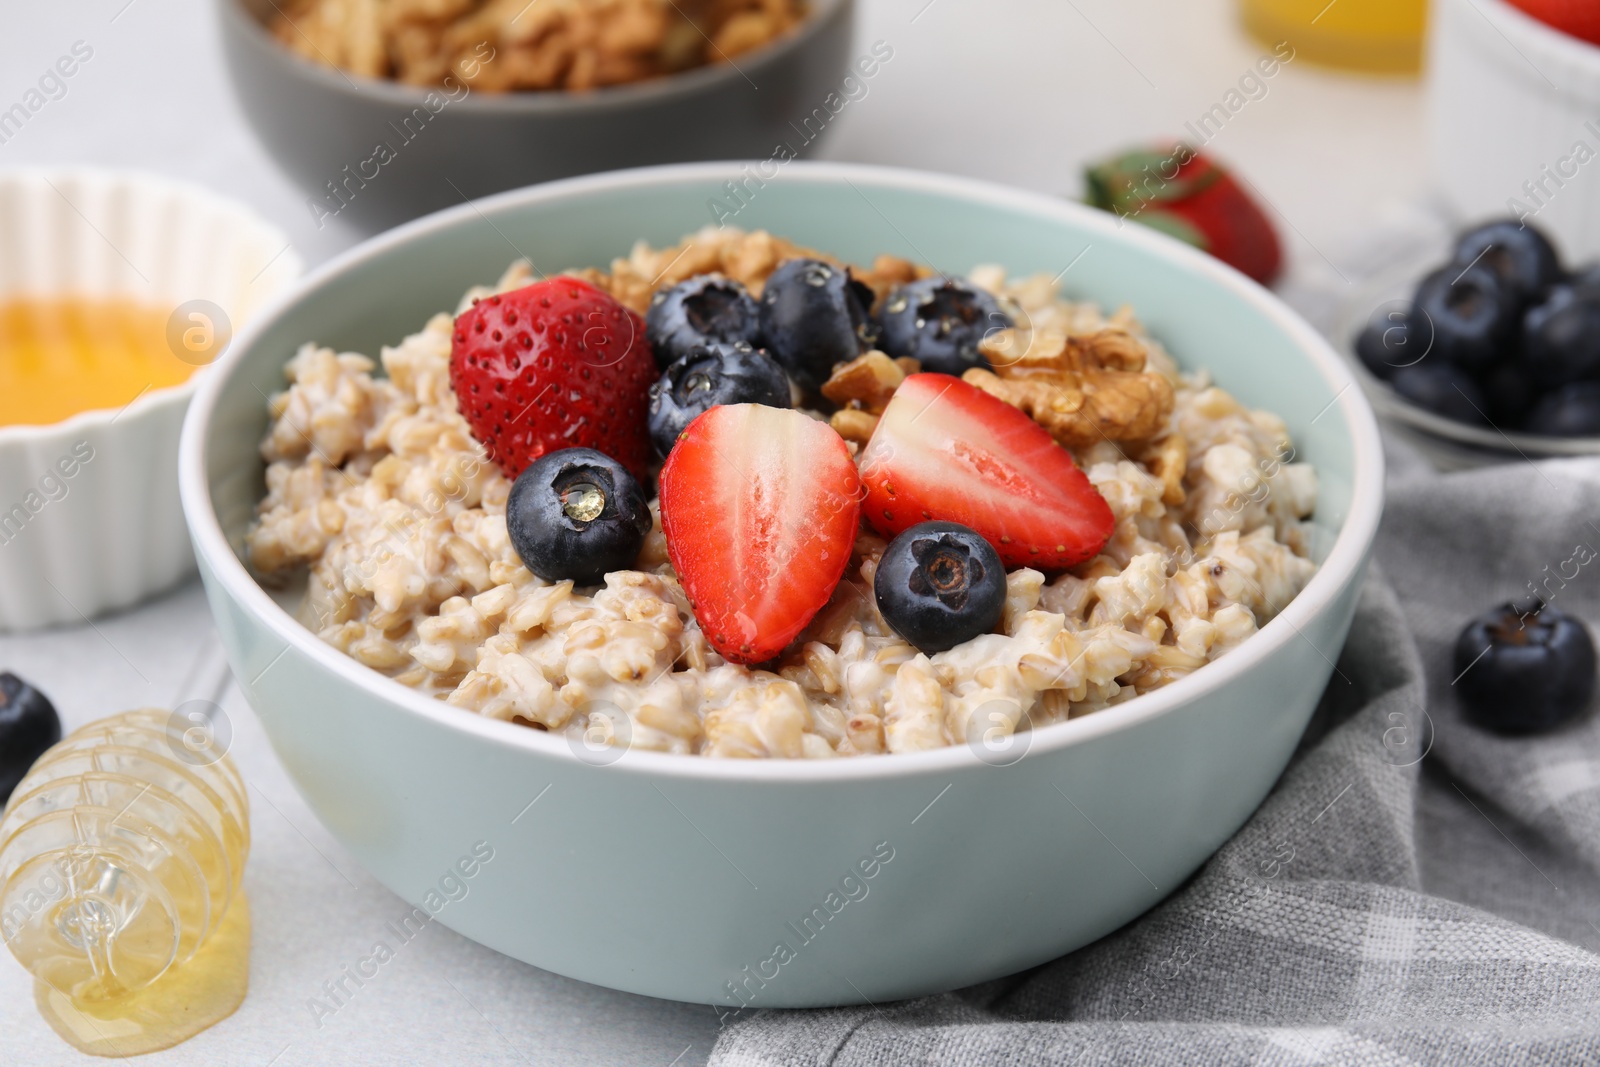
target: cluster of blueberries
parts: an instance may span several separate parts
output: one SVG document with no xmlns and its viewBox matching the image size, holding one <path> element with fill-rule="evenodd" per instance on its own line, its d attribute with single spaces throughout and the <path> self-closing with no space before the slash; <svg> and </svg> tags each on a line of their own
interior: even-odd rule
<svg viewBox="0 0 1600 1067">
<path fill-rule="evenodd" d="M 1509 219 L 1490 222 L 1461 234 L 1450 261 L 1421 280 L 1408 309 L 1373 319 L 1355 341 L 1355 352 L 1365 367 L 1414 405 L 1457 421 L 1552 436 L 1600 436 L 1600 263 L 1566 273 L 1550 241 L 1534 227 Z"/>
<path fill-rule="evenodd" d="M 992 295 L 959 279 L 933 276 L 891 290 L 875 316 L 873 291 L 844 268 L 811 258 L 783 262 L 767 280 L 759 302 L 738 282 L 718 274 L 699 275 L 655 294 L 646 316 L 646 337 L 663 374 L 650 390 L 648 428 L 654 446 L 663 459 L 692 420 L 713 406 L 748 403 L 787 408 L 793 405 L 792 383 L 811 399 L 836 366 L 876 347 L 892 357 L 913 356 L 925 370 L 959 375 L 972 366 L 988 366 L 978 347 L 987 334 L 1015 325 Z M 507 526 L 513 546 L 530 570 L 544 579 L 597 585 L 607 573 L 631 566 L 652 526 L 647 493 L 629 470 L 597 450 L 576 448 L 545 454 L 515 481 L 507 505 Z M 897 539 L 880 562 L 875 589 L 881 607 L 907 638 L 927 652 L 948 648 L 995 626 L 1005 599 L 1005 570 L 994 549 L 974 531 L 950 522 Z"/>
<path fill-rule="evenodd" d="M 789 381 L 813 395 L 837 365 L 876 347 L 892 357 L 918 358 L 924 370 L 959 375 L 970 367 L 987 365 L 978 347 L 986 335 L 1014 324 L 992 295 L 959 279 L 935 276 L 900 286 L 888 295 L 879 314 L 873 315 L 874 292 L 844 269 L 816 259 L 800 258 L 782 263 L 767 280 L 759 303 L 739 282 L 716 274 L 699 275 L 655 294 L 646 316 L 646 335 L 664 375 L 651 391 L 649 430 L 657 451 L 665 458 L 678 434 L 700 413 L 719 404 L 755 403 L 791 407 Z"/>
</svg>

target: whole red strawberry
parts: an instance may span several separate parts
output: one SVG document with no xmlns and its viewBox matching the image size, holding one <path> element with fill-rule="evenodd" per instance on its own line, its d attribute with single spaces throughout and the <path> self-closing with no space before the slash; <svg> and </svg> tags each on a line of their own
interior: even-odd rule
<svg viewBox="0 0 1600 1067">
<path fill-rule="evenodd" d="M 560 276 L 478 301 L 454 321 L 449 377 L 462 415 L 491 458 L 508 478 L 514 478 L 544 453 L 570 447 L 589 447 L 605 453 L 642 477 L 651 452 L 646 420 L 649 388 L 659 374 L 639 316 L 582 279 Z"/>
<path fill-rule="evenodd" d="M 1509 0 L 1513 5 L 1534 18 L 1556 29 L 1593 44 L 1600 44 L 1600 5 L 1595 4 L 1593 0 Z"/>
<path fill-rule="evenodd" d="M 1171 146 L 1132 151 L 1086 169 L 1087 200 L 1090 204 L 1172 235 L 1209 253 L 1261 283 L 1269 286 L 1281 271 L 1282 253 L 1279 238 L 1269 218 L 1232 175 L 1216 162 L 1182 143 Z"/>
</svg>

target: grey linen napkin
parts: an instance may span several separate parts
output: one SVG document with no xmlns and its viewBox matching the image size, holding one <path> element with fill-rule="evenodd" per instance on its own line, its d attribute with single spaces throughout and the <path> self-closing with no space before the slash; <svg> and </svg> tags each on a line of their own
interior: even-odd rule
<svg viewBox="0 0 1600 1067">
<path fill-rule="evenodd" d="M 713 1051 L 712 1066 L 943 1064 L 1600 1064 L 1600 719 L 1592 718 L 1541 739 L 1505 740 L 1464 723 L 1454 702 L 1452 644 L 1466 618 L 1533 587 L 1600 633 L 1600 462 L 1514 464 L 1447 476 L 1409 474 L 1391 483 L 1377 560 L 1336 672 L 1294 761 L 1256 814 L 1190 882 L 1143 917 L 1090 946 L 1023 974 L 916 1001 L 816 1011 L 762 1011 L 727 1026 Z"/>
</svg>

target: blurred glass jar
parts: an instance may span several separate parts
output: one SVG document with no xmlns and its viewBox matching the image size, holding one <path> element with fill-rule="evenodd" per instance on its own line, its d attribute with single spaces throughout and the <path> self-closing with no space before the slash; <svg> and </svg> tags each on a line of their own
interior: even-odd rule
<svg viewBox="0 0 1600 1067">
<path fill-rule="evenodd" d="M 1348 69 L 1382 73 L 1416 73 L 1421 67 L 1427 0 L 1240 0 L 1241 18 L 1247 30 L 1268 45 L 1288 40 L 1300 58 L 1316 63 Z"/>
</svg>

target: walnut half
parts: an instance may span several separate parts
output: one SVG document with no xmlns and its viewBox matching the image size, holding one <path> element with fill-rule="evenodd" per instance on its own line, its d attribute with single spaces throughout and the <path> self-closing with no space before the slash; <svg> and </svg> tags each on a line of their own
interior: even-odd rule
<svg viewBox="0 0 1600 1067">
<path fill-rule="evenodd" d="M 820 387 L 822 395 L 840 407 L 832 416 L 830 423 L 843 438 L 865 445 L 890 399 L 905 377 L 920 369 L 917 361 L 909 358 L 893 359 L 874 349 L 847 363 L 837 365 L 829 379 Z"/>
<path fill-rule="evenodd" d="M 1018 343 L 1011 329 L 983 348 L 995 370 L 976 368 L 966 371 L 962 379 L 1026 412 L 1064 446 L 1088 446 L 1100 441 L 1145 440 L 1166 429 L 1174 404 L 1173 386 L 1165 376 L 1147 369 L 1144 343 L 1127 331 L 1109 327 L 1083 337 L 1034 334 L 1020 356 L 1010 352 Z"/>
</svg>

